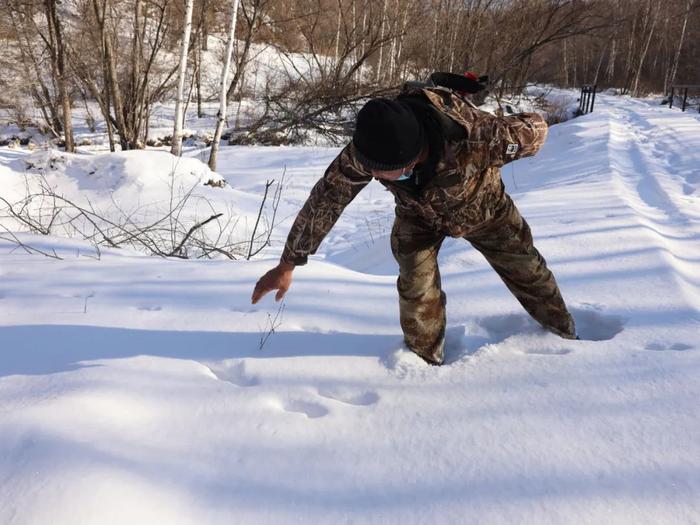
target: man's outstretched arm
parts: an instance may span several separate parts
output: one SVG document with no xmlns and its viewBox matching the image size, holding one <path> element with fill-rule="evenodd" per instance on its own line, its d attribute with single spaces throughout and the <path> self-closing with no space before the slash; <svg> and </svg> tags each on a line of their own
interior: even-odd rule
<svg viewBox="0 0 700 525">
<path fill-rule="evenodd" d="M 276 301 L 281 300 L 291 285 L 293 267 L 306 264 L 308 255 L 315 253 L 322 241 L 334 225 L 344 209 L 365 186 L 371 181 L 372 177 L 356 160 L 353 153 L 354 147 L 352 143 L 345 147 L 328 168 L 323 177 L 315 184 L 308 198 L 295 220 L 288 236 L 279 264 L 267 273 L 257 282 L 252 297 L 253 305 L 269 291 L 277 290 Z"/>
</svg>

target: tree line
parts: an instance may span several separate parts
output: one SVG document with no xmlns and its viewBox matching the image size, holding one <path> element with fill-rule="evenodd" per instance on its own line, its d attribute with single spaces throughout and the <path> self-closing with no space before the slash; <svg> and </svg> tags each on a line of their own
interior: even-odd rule
<svg viewBox="0 0 700 525">
<path fill-rule="evenodd" d="M 143 148 L 149 141 L 149 122 L 154 104 L 175 99 L 177 105 L 172 148 L 177 155 L 182 134 L 182 113 L 188 104 L 196 105 L 201 117 L 203 101 L 219 101 L 215 149 L 225 124 L 227 105 L 235 100 L 250 99 L 258 112 L 246 126 L 247 135 L 263 139 L 281 134 L 300 141 L 310 129 L 329 136 L 347 131 L 352 122 L 348 109 L 366 97 L 395 93 L 406 80 L 425 79 L 431 71 L 472 72 L 490 77 L 490 91 L 498 98 L 518 93 L 531 81 L 572 88 L 590 82 L 637 96 L 649 92 L 666 93 L 674 83 L 700 83 L 700 0 L 544 0 L 0 0 L 0 40 L 5 51 L 0 58 L 0 107 L 10 111 L 18 123 L 25 121 L 28 100 L 40 110 L 42 128 L 73 150 L 71 109 L 81 104 L 98 104 L 112 150 Z M 279 56 L 275 80 L 251 88 L 251 66 L 259 49 L 271 48 Z M 208 66 L 219 79 L 216 89 L 207 89 L 202 80 Z M 216 52 L 214 63 L 202 58 Z"/>
</svg>

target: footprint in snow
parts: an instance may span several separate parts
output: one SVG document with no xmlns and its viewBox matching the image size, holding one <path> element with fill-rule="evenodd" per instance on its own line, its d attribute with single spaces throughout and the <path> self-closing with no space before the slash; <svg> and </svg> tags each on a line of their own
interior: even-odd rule
<svg viewBox="0 0 700 525">
<path fill-rule="evenodd" d="M 612 339 L 624 330 L 625 319 L 616 315 L 600 313 L 602 308 L 598 305 L 583 305 L 587 308 L 572 308 L 570 309 L 575 321 L 577 332 L 581 340 L 596 341 L 602 341 Z"/>
<path fill-rule="evenodd" d="M 492 347 L 501 343 L 512 336 L 541 333 L 543 329 L 529 316 L 523 313 L 499 315 L 473 319 L 468 321 L 463 325 L 448 328 L 446 332 L 444 365 L 449 365 L 474 355 L 484 348 Z M 585 341 L 599 341 L 610 340 L 623 331 L 626 320 L 622 317 L 616 315 L 603 313 L 604 305 L 596 303 L 582 303 L 580 308 L 571 308 L 571 312 L 574 317 L 579 338 Z M 417 356 L 408 350 L 403 349 L 393 352 L 383 360 L 387 368 L 403 376 L 428 366 Z M 536 348 L 524 351 L 529 354 L 544 355 L 565 355 L 572 352 L 571 347 L 558 345 L 544 346 L 538 344 Z M 566 340 L 553 338 L 561 344 L 566 344 Z"/>
<path fill-rule="evenodd" d="M 683 343 L 675 343 L 671 344 L 665 343 L 653 342 L 645 345 L 645 350 L 656 351 L 665 351 L 669 350 L 674 351 L 683 351 L 693 349 L 694 347 L 690 345 Z"/>
<path fill-rule="evenodd" d="M 214 367 L 209 366 L 209 368 L 216 377 L 220 380 L 228 382 L 240 387 L 252 387 L 260 384 L 260 379 L 256 376 L 249 374 L 246 369 L 246 362 L 243 360 L 232 363 L 227 363 L 223 365 Z"/>
<path fill-rule="evenodd" d="M 282 405 L 282 409 L 287 412 L 299 413 L 310 419 L 319 418 L 328 414 L 329 410 L 322 405 L 316 403 L 303 400 L 289 400 Z"/>
<path fill-rule="evenodd" d="M 400 379 L 402 379 L 429 371 L 433 367 L 427 363 L 404 345 L 399 346 L 399 347 L 388 352 L 381 360 L 384 366 L 393 374 Z"/>
<path fill-rule="evenodd" d="M 446 364 L 458 361 L 467 356 L 475 354 L 479 349 L 500 343 L 512 336 L 540 333 L 542 329 L 532 318 L 525 314 L 507 314 L 475 319 L 467 322 L 465 326 L 447 329 L 445 356 Z M 619 316 L 604 313 L 604 305 L 596 303 L 584 303 L 578 308 L 572 308 L 571 311 L 576 323 L 577 332 L 581 340 L 600 341 L 612 339 L 624 329 L 625 319 Z M 566 355 L 573 351 L 565 341 L 553 338 L 564 346 L 554 343 L 544 346 L 538 344 L 535 348 L 524 351 L 529 354 L 544 355 Z"/>
<path fill-rule="evenodd" d="M 357 392 L 341 389 L 319 389 L 317 392 L 319 396 L 341 402 L 349 405 L 360 406 L 369 406 L 377 403 L 379 399 L 379 395 L 375 392 L 371 391 Z"/>
<path fill-rule="evenodd" d="M 538 324 L 527 315 L 528 314 L 508 314 L 485 317 L 468 320 L 465 324 L 447 329 L 445 343 L 445 364 L 452 364 L 477 354 L 483 349 L 497 345 L 512 336 L 535 333 L 542 330 Z"/>
</svg>

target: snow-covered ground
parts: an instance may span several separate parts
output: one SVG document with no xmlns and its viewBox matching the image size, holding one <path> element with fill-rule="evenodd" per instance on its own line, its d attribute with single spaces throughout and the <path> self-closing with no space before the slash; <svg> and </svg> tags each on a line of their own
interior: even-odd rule
<svg viewBox="0 0 700 525">
<path fill-rule="evenodd" d="M 643 101 L 602 95 L 594 113 L 554 127 L 540 155 L 506 166 L 502 176 L 534 232 L 536 243 L 554 271 L 578 324 L 582 341 L 565 341 L 540 329 L 531 321 L 483 260 L 465 241 L 448 240 L 439 254 L 448 311 L 447 365 L 436 369 L 403 350 L 395 285 L 396 267 L 387 242 L 394 214 L 391 196 L 375 181 L 351 204 L 309 265 L 297 269 L 282 312 L 270 294 L 256 306 L 249 304 L 253 284 L 276 260 L 292 218 L 338 149 L 229 147 L 221 150 L 220 173 L 232 184 L 213 200 L 254 219 L 255 205 L 267 180 L 288 172 L 278 215 L 282 222 L 262 260 L 163 260 L 124 250 L 104 249 L 98 261 L 91 246 L 80 240 L 17 234 L 24 243 L 62 255 L 62 260 L 27 254 L 10 242 L 0 240 L 0 524 L 167 523 L 171 524 L 358 523 L 700 523 L 700 117 Z M 26 153 L 0 148 L 0 196 L 17 182 Z M 124 160 L 129 175 L 141 176 L 137 159 Z M 82 188 L 93 199 L 99 199 L 101 187 Z M 153 165 L 152 154 L 144 153 L 144 167 Z"/>
</svg>

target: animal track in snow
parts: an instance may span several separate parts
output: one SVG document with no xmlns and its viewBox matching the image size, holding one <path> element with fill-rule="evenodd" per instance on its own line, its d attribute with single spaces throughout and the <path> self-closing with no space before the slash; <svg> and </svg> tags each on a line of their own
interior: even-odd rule
<svg viewBox="0 0 700 525">
<path fill-rule="evenodd" d="M 289 412 L 299 413 L 304 415 L 310 419 L 323 417 L 329 413 L 328 409 L 322 405 L 316 403 L 303 400 L 290 400 L 282 405 L 283 410 Z"/>
<path fill-rule="evenodd" d="M 161 311 L 162 307 L 158 305 L 144 305 L 138 307 L 138 310 L 143 311 L 152 311 L 150 312 L 157 311 Z"/>
<path fill-rule="evenodd" d="M 674 351 L 683 351 L 693 349 L 694 347 L 690 345 L 683 343 L 674 343 L 672 344 L 656 342 L 652 342 L 645 346 L 645 350 L 656 351 L 665 351 L 669 350 Z"/>
<path fill-rule="evenodd" d="M 244 307 L 240 308 L 231 306 L 229 310 L 233 312 L 246 314 L 253 313 L 259 311 L 259 308 L 251 307 Z"/>
<path fill-rule="evenodd" d="M 335 389 L 318 389 L 318 395 L 320 396 L 347 404 L 357 406 L 368 406 L 377 403 L 379 399 L 379 395 L 374 391 L 355 392 L 343 389 L 333 388 Z"/>
<path fill-rule="evenodd" d="M 229 382 L 240 387 L 252 387 L 260 384 L 260 379 L 256 376 L 250 375 L 246 370 L 246 364 L 243 359 L 232 364 L 227 363 L 216 367 L 209 367 L 213 374 L 220 380 Z"/>
<path fill-rule="evenodd" d="M 683 183 L 683 192 L 686 196 L 694 194 L 700 187 L 700 174 L 696 173 L 693 173 L 685 177 L 685 181 Z"/>
<path fill-rule="evenodd" d="M 524 350 L 524 353 L 534 355 L 564 355 L 568 354 L 572 352 L 572 350 L 567 348 L 558 348 L 536 347 L 538 348 L 528 349 Z"/>
</svg>

